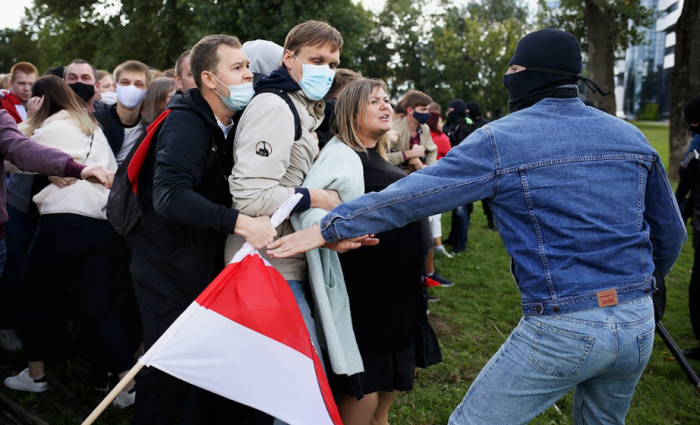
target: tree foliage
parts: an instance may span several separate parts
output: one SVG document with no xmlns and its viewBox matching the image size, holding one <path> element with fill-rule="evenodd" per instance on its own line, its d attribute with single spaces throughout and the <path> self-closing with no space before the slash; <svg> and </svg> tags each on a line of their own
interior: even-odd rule
<svg viewBox="0 0 700 425">
<path fill-rule="evenodd" d="M 545 0 L 540 0 L 540 11 L 538 15 L 539 26 L 562 29 L 574 34 L 581 42 L 583 50 L 588 53 L 588 66 L 587 73 L 605 89 L 613 91 L 608 97 L 597 95 L 592 98 L 600 107 L 610 113 L 615 115 L 614 74 L 615 52 L 620 49 L 626 49 L 629 45 L 642 43 L 644 36 L 644 28 L 650 27 L 654 21 L 654 10 L 644 6 L 641 0 L 561 0 L 558 8 L 548 10 Z"/>
<path fill-rule="evenodd" d="M 471 0 L 465 5 L 453 0 L 387 0 L 382 11 L 374 14 L 352 0 L 217 0 L 210 2 L 186 0 L 35 0 L 33 7 L 27 9 L 21 30 L 6 30 L 0 34 L 7 41 L 0 51 L 0 59 L 6 68 L 19 59 L 31 60 L 42 71 L 48 67 L 67 63 L 78 56 L 108 71 L 127 59 L 138 59 L 157 69 L 172 68 L 177 57 L 206 34 L 224 33 L 238 36 L 241 40 L 266 39 L 282 45 L 289 29 L 300 22 L 310 19 L 325 20 L 342 32 L 345 43 L 340 65 L 361 72 L 365 76 L 385 80 L 395 101 L 408 89 L 422 90 L 444 105 L 454 98 L 479 101 L 483 110 L 506 107 L 508 96 L 502 84 L 502 77 L 518 41 L 528 30 L 528 12 L 521 0 Z"/>
</svg>

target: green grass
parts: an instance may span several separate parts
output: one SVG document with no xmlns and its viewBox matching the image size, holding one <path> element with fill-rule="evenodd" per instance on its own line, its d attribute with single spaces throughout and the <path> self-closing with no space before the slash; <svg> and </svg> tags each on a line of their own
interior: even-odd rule
<svg viewBox="0 0 700 425">
<path fill-rule="evenodd" d="M 438 257 L 436 265 L 442 275 L 455 281 L 455 287 L 433 289 L 432 293 L 440 297 L 440 302 L 430 305 L 430 319 L 440 339 L 444 360 L 442 364 L 420 372 L 413 392 L 400 395 L 391 410 L 391 424 L 413 425 L 445 424 L 454 408 L 458 405 L 472 381 L 521 318 L 519 294 L 509 270 L 509 259 L 498 233 L 487 230 L 485 217 L 478 202 L 473 215 L 469 233 L 468 251 L 453 259 Z M 657 336 L 651 359 L 637 387 L 627 418 L 628 424 L 700 424 L 700 397 L 678 365 L 672 358 L 663 342 Z M 668 302 L 663 323 L 681 348 L 697 344 L 692 335 L 687 304 L 687 290 L 693 258 L 691 241 L 684 245 L 681 256 L 667 280 Z M 531 422 L 542 425 L 572 424 L 572 391 L 556 403 L 558 410 L 551 408 Z M 640 128 L 664 159 L 668 159 L 668 127 L 641 123 Z M 449 213 L 443 215 L 443 231 L 449 232 Z"/>
</svg>

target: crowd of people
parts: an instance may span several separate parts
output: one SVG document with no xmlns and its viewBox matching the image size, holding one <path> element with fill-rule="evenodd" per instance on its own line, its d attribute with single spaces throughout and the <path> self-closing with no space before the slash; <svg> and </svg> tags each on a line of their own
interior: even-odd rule
<svg viewBox="0 0 700 425">
<path fill-rule="evenodd" d="M 489 229 L 500 232 L 513 263 L 512 271 L 522 295 L 523 320 L 477 378 L 450 420 L 450 424 L 525 423 L 576 386 L 575 416 L 587 423 L 623 424 L 635 386 L 649 358 L 654 325 L 650 296 L 655 268 L 667 275 L 685 239 L 685 228 L 659 158 L 640 133 L 627 124 L 579 101 L 577 88 L 582 64 L 579 42 L 565 31 L 540 30 L 521 39 L 504 81 L 513 113 L 503 119 L 499 108 L 488 121 L 477 102 L 453 99 L 443 108 L 426 93 L 411 89 L 393 105 L 385 83 L 339 67 L 343 36 L 326 22 L 308 21 L 291 28 L 283 46 L 262 39 L 243 43 L 229 35 L 208 35 L 178 58 L 173 69 L 158 71 L 137 60 L 126 61 L 108 73 L 79 58 L 41 74 L 31 63 L 18 62 L 0 82 L 0 148 L 9 174 L 0 185 L 0 242 L 8 248 L 0 262 L 0 348 L 24 352 L 28 368 L 4 380 L 8 388 L 39 393 L 47 389 L 46 369 L 57 326 L 73 322 L 80 353 L 90 359 L 97 386 L 114 385 L 157 340 L 248 241 L 287 281 L 324 367 L 345 425 L 388 425 L 390 408 L 399 392 L 413 389 L 415 371 L 441 362 L 439 343 L 428 319 L 427 302 L 439 300 L 427 288 L 455 285 L 436 271 L 434 257 L 465 255 L 473 203 L 481 200 Z M 134 406 L 134 424 L 215 423 L 230 408 L 231 402 L 153 368 L 145 368 L 114 400 L 116 407 Z M 155 137 L 138 179 L 142 225 L 133 235 L 119 235 L 108 221 L 109 190 L 115 171 L 126 168 L 149 130 Z M 268 219 L 286 199 L 302 195 L 291 216 L 275 229 Z M 452 210 L 450 237 L 442 241 L 441 214 Z M 257 423 L 284 423 L 261 412 L 253 412 Z M 610 362 L 611 350 L 623 360 Z"/>
</svg>

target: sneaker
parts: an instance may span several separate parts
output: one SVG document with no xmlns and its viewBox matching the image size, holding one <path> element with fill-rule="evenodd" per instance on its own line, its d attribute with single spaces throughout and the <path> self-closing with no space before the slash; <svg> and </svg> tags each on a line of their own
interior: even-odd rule
<svg viewBox="0 0 700 425">
<path fill-rule="evenodd" d="M 682 350 L 682 354 L 687 358 L 685 359 L 691 360 L 700 361 L 700 346 L 698 346 L 693 348 L 685 350 Z"/>
<path fill-rule="evenodd" d="M 130 406 L 134 404 L 136 396 L 135 390 L 135 386 L 132 390 L 128 391 L 124 390 L 119 393 L 113 401 L 112 403 L 115 407 L 122 408 L 122 409 Z"/>
<path fill-rule="evenodd" d="M 16 376 L 9 377 L 5 379 L 4 384 L 7 388 L 20 391 L 39 392 L 45 392 L 47 389 L 47 379 L 46 375 L 39 379 L 35 380 L 30 377 L 28 368 L 21 372 Z"/>
<path fill-rule="evenodd" d="M 454 282 L 451 281 L 439 275 L 437 271 L 436 270 L 433 274 L 427 277 L 428 279 L 433 280 L 439 283 L 439 286 L 444 287 L 449 287 L 454 286 Z"/>
<path fill-rule="evenodd" d="M 444 245 L 437 245 L 439 246 L 434 246 L 434 253 L 442 255 L 448 258 L 453 258 L 453 255 L 449 253 L 446 249 Z"/>
<path fill-rule="evenodd" d="M 14 329 L 2 329 L 0 332 L 0 347 L 7 351 L 18 351 L 22 349 L 23 345 L 16 333 Z"/>
<path fill-rule="evenodd" d="M 425 285 L 428 287 L 439 287 L 442 285 L 436 280 L 435 280 L 428 276 L 425 276 Z"/>
</svg>

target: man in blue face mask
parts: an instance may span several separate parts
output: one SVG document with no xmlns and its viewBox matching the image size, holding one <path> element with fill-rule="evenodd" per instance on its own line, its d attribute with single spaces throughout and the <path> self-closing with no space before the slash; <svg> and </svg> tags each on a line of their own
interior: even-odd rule
<svg viewBox="0 0 700 425">
<path fill-rule="evenodd" d="M 228 182 L 233 199 L 233 207 L 252 217 L 270 215 L 287 199 L 297 192 L 304 196 L 293 212 L 301 212 L 311 208 L 331 209 L 341 203 L 337 193 L 331 190 L 300 188 L 319 152 L 318 141 L 314 133 L 324 120 L 325 103 L 323 99 L 331 87 L 336 69 L 340 62 L 343 40 L 339 32 L 327 23 L 318 21 L 308 21 L 294 27 L 286 37 L 283 54 L 279 57 L 280 67 L 255 84 L 256 94 L 242 115 L 236 134 L 234 155 L 235 162 Z M 286 259 L 270 259 L 263 248 L 259 253 L 276 268 L 288 282 L 296 298 L 315 347 L 320 347 L 306 294 L 310 291 L 307 273 L 307 264 L 305 254 Z M 225 259 L 228 263 L 246 240 L 238 235 L 230 235 L 226 240 Z M 279 237 L 294 232 L 290 220 L 285 220 L 276 230 Z"/>
<path fill-rule="evenodd" d="M 153 164 L 145 165 L 141 172 L 139 190 L 144 199 L 152 198 L 152 208 L 144 208 L 142 232 L 131 237 L 133 254 L 130 268 L 142 317 L 144 346 L 147 351 L 223 268 L 223 245 L 227 234 L 237 233 L 258 248 L 274 238 L 275 231 L 268 217 L 249 217 L 232 208 L 226 180 L 233 160 L 232 148 L 236 120 L 252 96 L 252 74 L 248 69 L 249 62 L 238 39 L 227 35 L 213 35 L 205 37 L 194 46 L 189 57 L 192 75 L 197 88 L 175 96 L 168 105 L 170 112 L 158 132 Z M 154 368 L 143 369 L 136 388 L 138 396 L 132 424 L 167 425 L 177 422 L 191 385 Z M 201 423 L 201 418 L 188 418 L 187 423 Z"/>
</svg>

